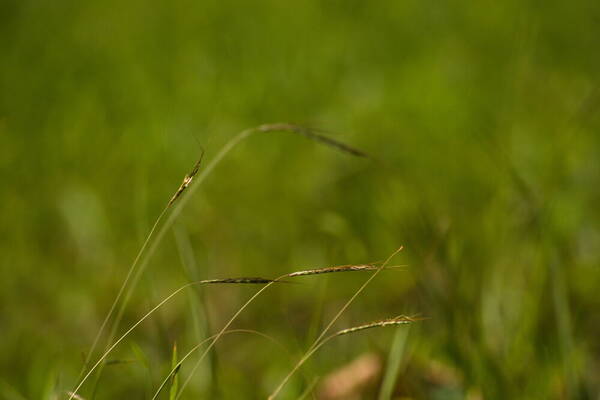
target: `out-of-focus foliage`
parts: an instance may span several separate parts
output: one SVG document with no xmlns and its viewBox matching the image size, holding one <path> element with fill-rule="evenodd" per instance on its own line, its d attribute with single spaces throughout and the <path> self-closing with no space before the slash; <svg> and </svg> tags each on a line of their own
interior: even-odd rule
<svg viewBox="0 0 600 400">
<path fill-rule="evenodd" d="M 85 354 L 151 225 L 204 148 L 208 161 L 237 131 L 266 122 L 293 122 L 330 130 L 333 137 L 369 152 L 376 160 L 357 159 L 288 133 L 256 134 L 234 150 L 196 192 L 155 254 L 125 313 L 121 331 L 187 280 L 241 276 L 275 276 L 299 268 L 376 261 L 405 245 L 395 264 L 409 264 L 405 272 L 384 271 L 338 322 L 340 327 L 414 311 L 429 318 L 410 329 L 395 393 L 412 398 L 529 399 L 596 398 L 600 373 L 600 116 L 600 3 L 596 1 L 547 2 L 529 1 L 239 1 L 51 1 L 3 0 L 0 4 L 0 354 L 0 398 L 60 399 L 75 385 Z M 249 308 L 234 326 L 259 330 L 280 341 L 292 355 L 259 336 L 232 334 L 223 339 L 210 361 L 202 364 L 184 398 L 265 398 L 324 325 L 368 275 L 354 274 L 305 278 L 301 284 L 274 287 Z M 136 330 L 112 356 L 96 386 L 95 399 L 140 398 L 151 395 L 169 369 L 173 342 L 181 354 L 221 326 L 256 288 L 212 286 L 180 296 Z M 395 331 L 382 329 L 337 339 L 322 349 L 286 389 L 286 396 L 298 396 L 315 375 L 322 376 L 366 352 L 388 353 Z M 189 374 L 193 360 L 180 371 L 180 381 Z M 93 379 L 81 394 L 92 399 Z"/>
</svg>

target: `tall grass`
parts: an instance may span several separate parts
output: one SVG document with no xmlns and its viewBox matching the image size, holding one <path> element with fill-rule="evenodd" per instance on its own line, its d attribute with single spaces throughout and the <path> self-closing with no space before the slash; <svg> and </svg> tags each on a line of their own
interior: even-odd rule
<svg viewBox="0 0 600 400">
<path fill-rule="evenodd" d="M 187 283 L 171 293 L 126 330 L 121 336 L 114 340 L 126 307 L 151 257 L 193 193 L 229 152 L 246 138 L 255 133 L 288 132 L 304 136 L 317 142 L 357 157 L 369 157 L 366 153 L 313 130 L 292 124 L 279 123 L 262 125 L 241 132 L 230 140 L 202 170 L 201 165 L 204 154 L 204 149 L 190 173 L 186 174 L 182 182 L 159 214 L 127 272 L 123 282 L 108 312 L 102 322 L 85 360 L 78 382 L 74 389 L 68 392 L 70 400 L 80 397 L 78 392 L 93 373 L 97 372 L 97 381 L 107 357 L 128 335 L 162 306 L 182 291 L 192 286 L 216 284 L 261 284 L 265 285 L 240 307 L 216 335 L 202 341 L 178 361 L 175 347 L 173 351 L 173 368 L 153 396 L 155 400 L 170 378 L 174 377 L 183 362 L 197 349 L 206 342 L 210 342 L 188 377 L 179 388 L 179 382 L 172 384 L 170 398 L 179 398 L 192 377 L 195 370 L 206 355 L 220 338 L 229 331 L 229 327 L 242 312 L 262 293 L 275 283 L 284 283 L 290 278 L 344 272 L 373 271 L 373 273 L 338 312 L 308 350 L 306 354 L 279 386 L 272 396 L 276 395 L 294 372 L 301 366 L 304 361 L 327 341 L 334 337 L 373 327 L 380 327 L 415 321 L 414 319 L 400 318 L 379 321 L 375 323 L 340 331 L 326 338 L 325 335 L 341 315 L 364 289 L 382 270 L 387 268 L 390 261 L 402 248 L 393 253 L 385 262 L 378 266 L 372 264 L 348 265 L 308 269 L 292 272 L 273 279 L 256 277 L 208 279 Z M 100 341 L 112 318 L 112 327 L 108 336 L 106 348 L 94 363 L 90 366 L 91 360 Z"/>
</svg>

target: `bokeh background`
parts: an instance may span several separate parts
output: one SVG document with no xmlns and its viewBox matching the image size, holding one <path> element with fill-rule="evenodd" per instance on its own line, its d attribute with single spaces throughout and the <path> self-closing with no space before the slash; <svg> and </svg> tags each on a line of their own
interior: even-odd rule
<svg viewBox="0 0 600 400">
<path fill-rule="evenodd" d="M 238 145 L 196 190 L 154 254 L 128 305 L 119 333 L 183 283 L 195 279 L 277 275 L 301 268 L 378 261 L 405 245 L 393 263 L 408 266 L 401 271 L 383 271 L 334 326 L 341 328 L 404 313 L 429 317 L 410 328 L 385 328 L 339 338 L 322 348 L 290 383 L 281 398 L 297 398 L 317 376 L 315 397 L 334 371 L 361 357 L 374 356 L 383 371 L 389 358 L 397 359 L 393 398 L 430 399 L 598 399 L 600 368 L 600 90 L 600 3 L 596 1 L 301 1 L 68 1 L 0 1 L 0 281 L 0 397 L 4 399 L 62 399 L 75 384 L 87 351 L 151 225 L 205 147 L 207 162 L 239 131 L 267 122 L 291 122 L 331 131 L 330 136 L 370 153 L 372 160 L 356 158 L 289 133 L 256 134 Z M 302 279 L 299 284 L 273 287 L 248 308 L 233 327 L 262 331 L 281 344 L 250 334 L 229 335 L 201 365 L 182 398 L 266 398 L 324 326 L 369 275 L 355 273 Z M 181 354 L 218 329 L 258 287 L 213 286 L 183 293 L 144 323 L 110 356 L 100 378 L 90 380 L 80 393 L 85 399 L 149 398 L 169 369 L 174 341 Z M 353 398 L 376 398 L 383 377 L 381 372 Z M 198 356 L 185 363 L 180 376 L 188 375 Z"/>
</svg>

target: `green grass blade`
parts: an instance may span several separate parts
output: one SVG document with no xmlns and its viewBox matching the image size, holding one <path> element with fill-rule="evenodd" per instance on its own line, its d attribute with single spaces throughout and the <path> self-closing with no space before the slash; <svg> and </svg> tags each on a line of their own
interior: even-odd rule
<svg viewBox="0 0 600 400">
<path fill-rule="evenodd" d="M 176 398 L 179 387 L 178 369 L 173 373 L 172 378 L 172 380 L 170 390 L 169 398 L 170 400 L 174 400 Z M 172 357 L 171 368 L 175 368 L 178 364 L 177 350 L 177 346 L 174 342 Z"/>
<path fill-rule="evenodd" d="M 393 393 L 396 382 L 405 350 L 410 327 L 398 327 L 395 334 L 388 358 L 386 368 L 378 398 L 378 400 L 387 400 L 392 398 Z"/>
</svg>

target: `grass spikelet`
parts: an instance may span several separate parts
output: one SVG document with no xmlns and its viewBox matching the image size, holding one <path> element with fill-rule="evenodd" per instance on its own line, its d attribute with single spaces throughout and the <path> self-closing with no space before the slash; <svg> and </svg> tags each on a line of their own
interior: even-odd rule
<svg viewBox="0 0 600 400">
<path fill-rule="evenodd" d="M 362 151 L 317 132 L 317 130 L 297 125 L 286 123 L 275 123 L 271 124 L 265 124 L 258 127 L 257 131 L 261 132 L 282 131 L 294 132 L 315 141 L 337 149 L 341 151 L 357 157 L 370 158 L 368 154 Z"/>
<path fill-rule="evenodd" d="M 343 272 L 370 271 L 374 271 L 379 269 L 380 267 L 370 264 L 364 264 L 362 265 L 346 265 L 304 270 L 300 271 L 293 272 L 287 275 L 288 278 L 301 276 L 314 275 Z M 388 267 L 384 267 L 384 269 L 389 269 L 400 268 L 404 266 L 390 266 Z"/>
<path fill-rule="evenodd" d="M 391 326 L 396 325 L 400 325 L 407 324 L 418 321 L 422 320 L 425 318 L 414 317 L 401 315 L 396 317 L 375 321 L 368 323 L 348 328 L 338 331 L 331 336 L 334 337 L 345 335 L 365 330 L 374 328 Z"/>
<path fill-rule="evenodd" d="M 204 284 L 260 284 L 273 283 L 277 280 L 258 277 L 244 277 L 240 278 L 215 279 L 206 280 L 200 281 Z M 280 282 L 284 281 L 277 281 Z"/>
<path fill-rule="evenodd" d="M 191 182 L 198 172 L 205 152 L 204 149 L 201 149 L 201 154 L 199 159 L 194 166 L 190 173 L 185 176 L 180 186 L 175 193 L 168 202 L 167 207 L 168 208 L 175 202 L 188 187 Z"/>
</svg>

